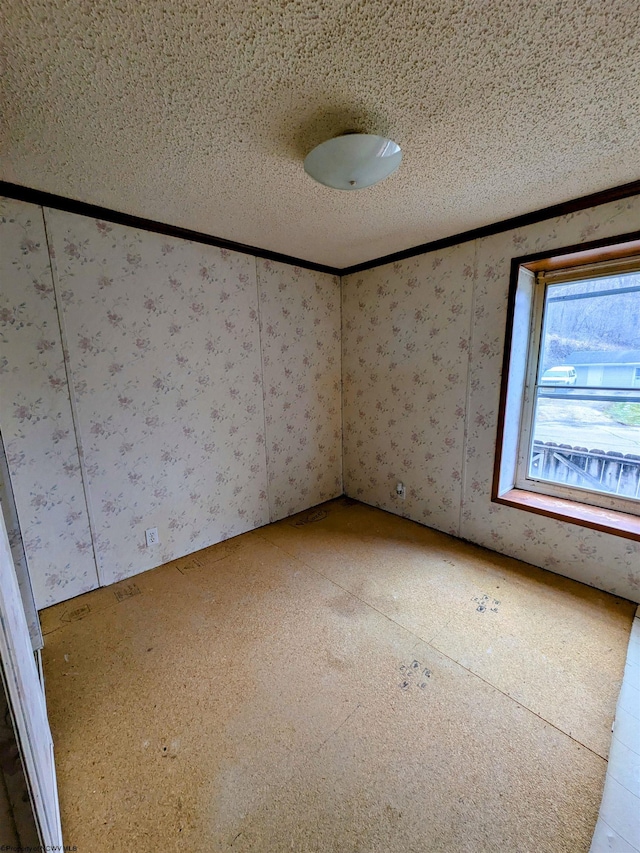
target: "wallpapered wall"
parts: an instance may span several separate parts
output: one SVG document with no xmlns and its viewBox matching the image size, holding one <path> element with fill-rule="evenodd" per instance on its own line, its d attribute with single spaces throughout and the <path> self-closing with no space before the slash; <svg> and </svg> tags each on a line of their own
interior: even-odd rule
<svg viewBox="0 0 640 853">
<path fill-rule="evenodd" d="M 282 518 L 342 493 L 341 337 L 340 280 L 310 271 L 265 261 L 258 261 L 264 380 L 269 505 L 271 520 Z"/>
<path fill-rule="evenodd" d="M 340 282 L 334 277 L 10 200 L 0 201 L 0 391 L 3 403 L 0 422 L 36 600 L 43 607 L 135 573 L 338 495 L 342 492 L 341 443 Z M 510 257 L 640 229 L 640 198 L 636 197 L 346 277 L 342 284 L 342 346 L 345 491 L 353 497 L 634 600 L 640 600 L 640 546 L 634 542 L 490 503 Z M 144 529 L 157 525 L 162 542 L 155 550 L 144 547 Z M 400 504 L 393 492 L 398 478 L 407 483 L 407 500 Z"/>
<path fill-rule="evenodd" d="M 1 355 L 8 361 L 0 380 L 3 398 L 17 402 L 0 424 L 7 443 L 10 470 L 39 608 L 97 586 L 113 582 L 261 525 L 293 508 L 302 509 L 341 493 L 340 363 L 329 343 L 340 327 L 339 280 L 327 275 L 259 261 L 249 256 L 48 209 L 43 212 L 31 205 L 4 200 L 0 237 L 10 290 L 3 286 Z M 57 434 L 30 435 L 46 396 L 66 401 L 64 438 L 56 410 Z M 57 513 L 48 520 L 49 505 L 33 503 L 35 471 L 47 479 L 43 492 Z M 158 526 L 161 544 L 153 549 L 145 547 L 144 530 Z M 49 562 L 43 567 L 33 546 L 36 530 Z M 60 530 L 72 530 L 69 559 Z M 285 304 L 288 285 L 295 286 L 293 305 Z M 79 573 L 78 553 L 86 558 L 87 572 Z M 288 358 L 277 360 L 272 355 L 282 351 Z M 47 235 L 53 261 L 49 268 Z M 65 366 L 61 339 L 68 355 Z"/>
<path fill-rule="evenodd" d="M 381 267 L 345 279 L 343 361 L 344 366 L 345 462 L 345 486 L 348 494 L 393 511 L 401 510 L 408 517 L 452 534 L 458 535 L 462 489 L 462 448 L 464 444 L 468 367 L 469 333 L 471 319 L 475 247 L 471 242 L 434 256 L 423 255 L 401 264 Z M 407 485 L 406 499 L 400 508 L 394 488 L 399 479 Z"/>
<path fill-rule="evenodd" d="M 40 607 L 88 591 L 98 584 L 74 429 L 42 210 L 35 206 L 13 201 L 0 201 L 0 425 L 36 603 Z"/>
<path fill-rule="evenodd" d="M 351 496 L 526 561 L 636 601 L 640 601 L 640 544 L 490 502 L 511 257 L 640 230 L 640 196 L 431 253 L 343 278 L 344 454 L 345 490 Z M 393 493 L 397 479 L 407 484 L 407 499 L 401 504 Z"/>
</svg>

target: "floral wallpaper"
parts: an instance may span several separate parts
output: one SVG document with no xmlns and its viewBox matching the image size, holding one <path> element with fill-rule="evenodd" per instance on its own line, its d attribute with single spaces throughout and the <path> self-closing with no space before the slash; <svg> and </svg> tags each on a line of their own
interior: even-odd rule
<svg viewBox="0 0 640 853">
<path fill-rule="evenodd" d="M 640 229 L 640 197 L 633 197 L 478 241 L 474 323 L 474 333 L 470 349 L 470 393 L 467 417 L 466 480 L 461 531 L 463 537 L 496 550 L 635 601 L 640 601 L 640 543 L 490 502 L 490 486 L 493 470 L 506 315 L 510 258 L 615 235 Z"/>
<path fill-rule="evenodd" d="M 472 306 L 475 245 L 469 243 L 439 252 L 388 265 L 345 278 L 343 292 L 343 354 L 345 491 L 351 496 L 450 533 L 458 534 L 462 484 L 470 325 Z M 406 484 L 406 498 L 402 502 L 394 493 L 398 480 Z"/>
<path fill-rule="evenodd" d="M 257 263 L 260 304 L 270 518 L 277 520 L 342 494 L 342 463 L 340 282 L 337 277 L 259 259 Z"/>
<path fill-rule="evenodd" d="M 202 245 L 53 210 L 38 207 L 5 200 L 0 231 L 4 262 L 1 390 L 13 414 L 3 425 L 20 523 L 39 609 L 99 585 L 110 583 L 342 494 L 341 447 L 340 283 L 337 278 Z M 158 527 L 160 545 L 147 549 L 144 533 L 148 527 Z"/>
<path fill-rule="evenodd" d="M 634 601 L 640 601 L 640 544 L 628 540 L 490 502 L 511 257 L 640 230 L 640 196 L 468 243 L 348 277 L 343 280 L 344 423 L 345 489 L 349 495 Z M 392 493 L 395 479 L 403 479 L 407 486 L 406 502 L 399 502 Z M 432 332 L 440 347 L 433 347 L 426 342 Z"/>
<path fill-rule="evenodd" d="M 349 276 L 340 283 L 333 277 L 210 247 L 47 209 L 31 205 L 7 200 L 0 201 L 0 355 L 1 431 L 37 607 L 41 608 L 317 504 L 342 492 L 341 419 L 345 491 L 353 497 L 628 598 L 640 601 L 640 547 L 637 543 L 490 503 L 510 259 L 514 256 L 640 229 L 640 196 Z M 147 549 L 143 531 L 158 526 L 161 544 Z M 407 485 L 404 502 L 394 494 L 398 479 Z"/>
<path fill-rule="evenodd" d="M 108 584 L 264 524 L 269 521 L 256 272 L 253 257 L 48 209 L 44 210 L 53 252 L 53 267 L 62 313 L 63 332 L 68 346 L 70 379 L 84 461 L 88 496 L 101 581 Z M 145 528 L 158 527 L 160 544 L 146 548 Z"/>
<path fill-rule="evenodd" d="M 30 574 L 37 607 L 42 608 L 95 588 L 98 582 L 70 403 L 42 212 L 38 206 L 0 198 L 0 397 L 0 426 Z"/>
</svg>

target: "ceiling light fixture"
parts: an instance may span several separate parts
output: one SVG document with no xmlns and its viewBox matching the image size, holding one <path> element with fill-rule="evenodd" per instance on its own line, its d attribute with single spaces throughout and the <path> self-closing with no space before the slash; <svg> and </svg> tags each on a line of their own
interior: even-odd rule
<svg viewBox="0 0 640 853">
<path fill-rule="evenodd" d="M 325 141 L 313 149 L 304 160 L 304 168 L 306 173 L 323 185 L 342 190 L 355 190 L 372 186 L 392 174 L 400 165 L 402 158 L 402 152 L 399 146 L 391 140 L 377 135 L 358 133 L 349 133 Z"/>
</svg>

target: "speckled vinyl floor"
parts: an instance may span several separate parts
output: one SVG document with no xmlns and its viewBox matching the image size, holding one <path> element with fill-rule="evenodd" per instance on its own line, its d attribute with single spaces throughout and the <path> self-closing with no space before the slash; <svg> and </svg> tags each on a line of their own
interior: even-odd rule
<svg viewBox="0 0 640 853">
<path fill-rule="evenodd" d="M 611 725 L 635 606 L 628 602 L 348 500 L 341 499 L 42 612 L 46 686 L 56 753 L 65 843 L 84 853 L 175 851 L 307 851 L 335 853 L 480 853 L 577 853 L 588 850 L 602 792 Z"/>
</svg>

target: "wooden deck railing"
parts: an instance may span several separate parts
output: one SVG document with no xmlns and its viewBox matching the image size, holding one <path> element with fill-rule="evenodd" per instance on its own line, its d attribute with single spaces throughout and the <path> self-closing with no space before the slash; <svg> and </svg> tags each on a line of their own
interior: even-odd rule
<svg viewBox="0 0 640 853">
<path fill-rule="evenodd" d="M 640 494 L 640 455 L 622 453 L 547 442 L 534 441 L 531 470 L 533 476 L 568 485 L 576 485 L 626 497 L 638 498 Z"/>
</svg>

